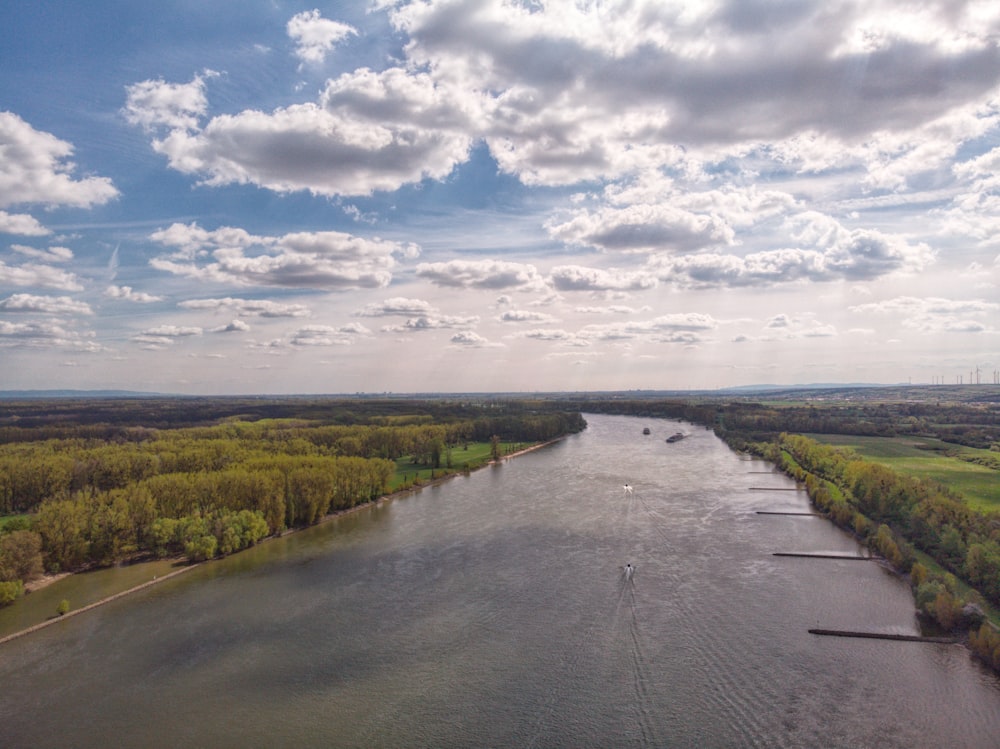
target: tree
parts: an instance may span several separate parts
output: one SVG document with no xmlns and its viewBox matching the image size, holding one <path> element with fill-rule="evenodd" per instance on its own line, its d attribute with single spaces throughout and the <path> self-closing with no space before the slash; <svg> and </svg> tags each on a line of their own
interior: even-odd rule
<svg viewBox="0 0 1000 749">
<path fill-rule="evenodd" d="M 47 565 L 54 570 L 69 570 L 77 568 L 88 559 L 89 540 L 87 534 L 89 519 L 85 501 L 81 497 L 71 499 L 46 501 L 40 506 L 36 520 L 36 527 L 42 538 L 47 557 Z"/>
<path fill-rule="evenodd" d="M 0 580 L 10 582 L 17 580 L 28 582 L 37 578 L 43 573 L 42 548 L 42 538 L 38 533 L 27 530 L 19 530 L 0 536 Z"/>
<path fill-rule="evenodd" d="M 24 594 L 24 586 L 21 580 L 6 582 L 0 582 L 0 606 L 8 605 L 12 603 L 19 597 Z"/>
</svg>

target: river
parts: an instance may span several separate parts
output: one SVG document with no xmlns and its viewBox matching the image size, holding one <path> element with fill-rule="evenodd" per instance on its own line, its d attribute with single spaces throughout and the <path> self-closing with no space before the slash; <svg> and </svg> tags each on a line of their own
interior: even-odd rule
<svg viewBox="0 0 1000 749">
<path fill-rule="evenodd" d="M 758 510 L 806 511 L 808 498 L 767 464 L 736 455 L 709 431 L 673 422 L 589 414 L 587 430 L 548 447 L 251 549 L 0 646 L 0 746 L 51 747 L 996 747 L 1000 741 L 1000 682 L 960 646 L 814 636 L 811 626 L 918 634 L 908 586 L 875 562 L 774 557 L 774 551 L 860 553 L 855 541 L 820 518 L 757 514 Z M 690 436 L 672 445 L 664 439 L 680 428 Z"/>
</svg>

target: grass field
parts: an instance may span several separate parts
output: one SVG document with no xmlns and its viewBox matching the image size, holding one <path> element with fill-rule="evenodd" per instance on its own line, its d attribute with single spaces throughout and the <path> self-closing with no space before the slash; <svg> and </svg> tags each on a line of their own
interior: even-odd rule
<svg viewBox="0 0 1000 749">
<path fill-rule="evenodd" d="M 7 516 L 0 516 L 0 531 L 9 523 L 20 519 L 29 520 L 31 516 L 29 515 L 11 515 Z"/>
<path fill-rule="evenodd" d="M 1000 510 L 1000 472 L 962 459 L 958 455 L 973 455 L 989 452 L 947 443 L 937 439 L 920 437 L 903 437 L 887 438 L 846 435 L 808 434 L 812 439 L 827 444 L 851 447 L 864 458 L 884 465 L 906 475 L 933 479 L 962 494 L 973 508 L 987 510 Z"/>
<path fill-rule="evenodd" d="M 450 466 L 447 452 L 442 458 L 442 467 L 434 469 L 427 465 L 414 463 L 412 456 L 405 456 L 396 461 L 396 472 L 391 482 L 390 491 L 412 484 L 416 481 L 425 482 L 450 474 L 457 473 L 467 470 L 473 470 L 487 463 L 491 458 L 491 444 L 482 443 L 469 443 L 467 447 L 452 449 L 450 453 Z M 521 443 L 500 443 L 500 455 L 505 455 L 527 446 Z"/>
</svg>

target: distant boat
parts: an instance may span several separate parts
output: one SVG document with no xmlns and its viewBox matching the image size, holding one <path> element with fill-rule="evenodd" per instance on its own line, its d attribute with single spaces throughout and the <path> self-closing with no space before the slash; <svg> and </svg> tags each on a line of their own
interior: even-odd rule
<svg viewBox="0 0 1000 749">
<path fill-rule="evenodd" d="M 683 432 L 678 432 L 665 439 L 667 443 L 673 443 L 682 440 L 686 436 Z"/>
<path fill-rule="evenodd" d="M 643 429 L 643 435 L 649 435 L 651 432 L 649 428 L 648 427 Z"/>
</svg>

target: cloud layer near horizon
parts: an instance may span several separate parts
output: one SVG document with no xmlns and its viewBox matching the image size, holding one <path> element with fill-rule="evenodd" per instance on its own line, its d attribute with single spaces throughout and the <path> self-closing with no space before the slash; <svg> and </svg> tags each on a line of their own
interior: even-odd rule
<svg viewBox="0 0 1000 749">
<path fill-rule="evenodd" d="M 990 2 L 756 2 L 482 2 L 478 0 L 387 1 L 301 9 L 259 20 L 258 35 L 220 35 L 213 50 L 195 45 L 168 72 L 150 55 L 120 87 L 115 111 L 93 112 L 91 129 L 38 123 L 17 111 L 0 112 L 0 232 L 11 236 L 0 261 L 0 348 L 37 363 L 42 352 L 135 360 L 167 380 L 156 389 L 219 390 L 219 357 L 241 369 L 241 391 L 274 389 L 273 371 L 288 374 L 279 390 L 438 390 L 689 387 L 783 380 L 935 379 L 976 366 L 1000 369 L 996 317 L 1000 266 L 996 167 L 1000 160 L 1000 9 Z M 80 143 L 100 141 L 102 130 L 136 146 L 121 158 L 85 161 L 63 131 L 88 133 Z M 160 369 L 156 353 L 188 346 L 190 375 L 175 362 Z M 310 358 L 309 374 L 293 370 L 290 359 L 325 349 L 340 353 Z M 358 317 L 395 317 L 375 331 L 356 323 Z M 401 372 L 384 366 L 401 354 L 413 364 Z M 151 195 L 159 188 L 164 202 L 150 212 Z M 118 247 L 132 248 L 124 269 Z"/>
</svg>

